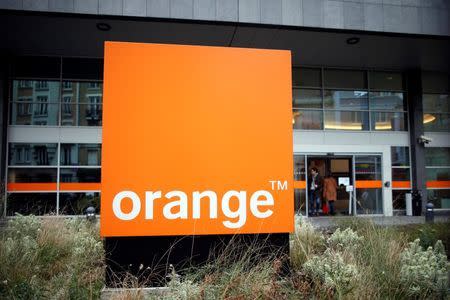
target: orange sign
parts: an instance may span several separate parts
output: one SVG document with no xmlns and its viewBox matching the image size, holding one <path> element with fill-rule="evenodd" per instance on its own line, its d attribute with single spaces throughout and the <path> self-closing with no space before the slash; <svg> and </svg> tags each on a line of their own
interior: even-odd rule
<svg viewBox="0 0 450 300">
<path fill-rule="evenodd" d="M 105 47 L 101 205 L 101 236 L 137 236 L 292 232 L 294 226 L 291 79 L 290 51 L 195 46 L 106 42 Z"/>
</svg>

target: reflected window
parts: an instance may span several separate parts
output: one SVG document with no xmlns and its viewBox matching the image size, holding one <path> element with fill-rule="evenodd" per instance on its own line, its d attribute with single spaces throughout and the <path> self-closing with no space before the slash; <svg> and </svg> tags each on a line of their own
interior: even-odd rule
<svg viewBox="0 0 450 300">
<path fill-rule="evenodd" d="M 410 164 L 409 151 L 409 147 L 395 146 L 396 147 L 391 147 L 391 160 L 392 166 L 409 166 Z"/>
<path fill-rule="evenodd" d="M 293 112 L 293 125 L 294 129 L 313 130 L 320 130 L 324 128 L 322 126 L 323 122 L 323 114 L 322 110 L 318 111 L 306 110 L 301 110 L 295 109 Z"/>
<path fill-rule="evenodd" d="M 8 216 L 14 216 L 16 213 L 24 215 L 41 215 L 56 214 L 56 193 L 9 193 L 7 199 L 7 212 L 6 212 Z"/>
<path fill-rule="evenodd" d="M 324 114 L 325 118 L 324 119 L 324 128 L 327 130 L 354 130 L 358 131 L 365 130 L 369 130 L 368 112 L 356 111 L 325 111 Z"/>
<path fill-rule="evenodd" d="M 365 91 L 346 91 L 330 90 L 326 90 L 324 96 L 324 106 L 326 109 L 359 110 L 368 110 L 368 93 Z"/>
<path fill-rule="evenodd" d="M 99 183 L 101 180 L 101 168 L 60 168 L 60 182 L 67 182 L 88 183 Z"/>
<path fill-rule="evenodd" d="M 379 110 L 402 111 L 406 111 L 406 105 L 404 101 L 404 97 L 403 93 L 385 92 L 370 92 L 370 110 Z"/>
<path fill-rule="evenodd" d="M 405 113 L 390 112 L 371 112 L 371 126 L 372 130 L 377 131 L 407 131 L 407 122 Z"/>
<path fill-rule="evenodd" d="M 303 89 L 294 89 L 293 92 L 293 107 L 296 108 L 322 108 L 322 101 L 321 90 Z"/>
<path fill-rule="evenodd" d="M 8 166 L 33 165 L 39 166 L 48 165 L 57 165 L 57 144 L 43 144 L 13 143 L 9 143 L 8 158 Z"/>
<path fill-rule="evenodd" d="M 61 144 L 61 165 L 70 166 L 100 166 L 101 162 L 101 144 Z"/>
<path fill-rule="evenodd" d="M 450 148 L 446 147 L 426 147 L 425 150 L 425 158 L 426 166 L 450 166 Z"/>
<path fill-rule="evenodd" d="M 8 183 L 52 183 L 56 182 L 57 176 L 57 168 L 13 168 L 9 167 L 8 170 Z"/>
<path fill-rule="evenodd" d="M 440 209 L 450 209 L 450 189 L 430 189 L 427 191 L 428 201 L 429 201 L 433 203 L 435 208 Z"/>
<path fill-rule="evenodd" d="M 84 192 L 82 193 L 60 193 L 59 202 L 59 213 L 65 215 L 83 215 L 88 207 L 94 207 L 96 211 L 96 214 L 100 214 L 100 193 L 96 192 Z"/>
</svg>

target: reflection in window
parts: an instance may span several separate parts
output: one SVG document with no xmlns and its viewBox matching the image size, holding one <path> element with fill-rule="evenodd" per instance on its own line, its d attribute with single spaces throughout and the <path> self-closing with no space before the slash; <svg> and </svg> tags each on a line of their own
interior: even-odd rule
<svg viewBox="0 0 450 300">
<path fill-rule="evenodd" d="M 428 201 L 429 201 L 433 203 L 435 208 L 442 209 L 450 209 L 450 189 L 430 189 L 427 191 Z"/>
<path fill-rule="evenodd" d="M 38 144 L 16 143 L 10 143 L 8 153 L 8 166 L 29 165 L 56 165 L 57 161 L 57 144 Z"/>
<path fill-rule="evenodd" d="M 100 193 L 96 192 L 85 192 L 81 193 L 60 193 L 59 202 L 59 214 L 70 215 L 81 215 L 85 214 L 86 209 L 91 206 L 95 208 L 96 214 L 100 214 Z"/>
<path fill-rule="evenodd" d="M 362 156 L 359 155 L 355 157 L 355 170 L 356 180 L 381 180 L 381 156 L 374 155 Z"/>
<path fill-rule="evenodd" d="M 356 111 L 325 111 L 324 114 L 325 117 L 324 122 L 324 128 L 328 130 L 358 130 L 356 131 L 365 130 L 369 130 L 368 112 Z"/>
<path fill-rule="evenodd" d="M 409 147 L 395 146 L 391 148 L 391 162 L 392 166 L 409 166 L 409 160 L 410 162 L 409 155 Z"/>
<path fill-rule="evenodd" d="M 100 166 L 101 162 L 101 144 L 61 144 L 61 165 L 72 166 L 88 165 L 91 166 Z"/>
<path fill-rule="evenodd" d="M 293 113 L 293 125 L 294 129 L 313 130 L 318 130 L 322 129 L 323 120 L 322 122 L 323 115 L 322 111 L 294 110 Z"/>
<path fill-rule="evenodd" d="M 393 190 L 392 193 L 393 209 L 396 210 L 405 210 L 406 208 L 405 194 L 408 193 L 410 193 L 410 190 Z"/>
<path fill-rule="evenodd" d="M 425 150 L 425 156 L 426 166 L 446 166 L 450 167 L 450 148 L 446 147 L 426 147 Z"/>
<path fill-rule="evenodd" d="M 326 109 L 339 109 L 346 110 L 344 109 L 353 110 L 368 110 L 368 100 L 366 91 L 344 91 L 326 90 L 324 96 L 324 105 Z"/>
<path fill-rule="evenodd" d="M 322 99 L 321 92 L 320 90 L 304 89 L 294 89 L 293 92 L 293 107 L 296 108 L 322 108 Z"/>
<path fill-rule="evenodd" d="M 434 132 L 450 132 L 450 114 L 430 113 L 424 113 L 423 117 L 424 129 L 425 131 Z"/>
<path fill-rule="evenodd" d="M 404 97 L 403 93 L 387 92 L 370 92 L 370 110 L 381 110 L 406 111 L 406 106 L 404 102 Z"/>
<path fill-rule="evenodd" d="M 56 193 L 9 193 L 7 199 L 7 216 L 13 216 L 17 213 L 24 215 L 39 215 L 56 214 Z"/>
<path fill-rule="evenodd" d="M 381 188 L 356 188 L 356 204 L 357 214 L 383 214 L 382 192 Z"/>
<path fill-rule="evenodd" d="M 51 183 L 56 182 L 57 176 L 57 168 L 8 168 L 8 183 Z"/>
<path fill-rule="evenodd" d="M 60 168 L 60 182 L 64 182 L 91 183 L 99 183 L 101 180 L 101 168 Z"/>
<path fill-rule="evenodd" d="M 426 112 L 435 112 L 450 113 L 450 98 L 448 94 L 424 94 L 423 97 L 423 110 Z"/>
<path fill-rule="evenodd" d="M 390 112 L 371 112 L 371 126 L 372 130 L 379 131 L 407 131 L 407 122 L 405 113 Z"/>
<path fill-rule="evenodd" d="M 429 181 L 446 181 L 450 180 L 450 167 L 446 168 L 430 167 L 426 167 L 426 179 Z"/>
<path fill-rule="evenodd" d="M 392 168 L 392 180 L 395 181 L 410 181 L 410 169 L 408 168 Z"/>
</svg>

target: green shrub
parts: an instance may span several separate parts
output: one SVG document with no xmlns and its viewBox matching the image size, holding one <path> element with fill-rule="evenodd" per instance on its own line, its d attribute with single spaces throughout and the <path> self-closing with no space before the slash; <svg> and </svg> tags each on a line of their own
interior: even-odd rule
<svg viewBox="0 0 450 300">
<path fill-rule="evenodd" d="M 429 246 L 425 251 L 420 245 L 420 240 L 416 239 L 415 241 L 410 243 L 408 248 L 401 254 L 401 271 L 400 276 L 402 284 L 406 287 L 409 296 L 422 298 L 435 297 L 444 297 L 447 291 L 448 279 L 447 261 L 443 244 L 440 241 L 436 242 L 434 249 Z"/>
</svg>

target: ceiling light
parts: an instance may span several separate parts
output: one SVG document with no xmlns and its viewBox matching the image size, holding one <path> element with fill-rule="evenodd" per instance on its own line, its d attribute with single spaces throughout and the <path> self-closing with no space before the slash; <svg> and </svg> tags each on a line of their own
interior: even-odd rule
<svg viewBox="0 0 450 300">
<path fill-rule="evenodd" d="M 99 22 L 101 23 L 97 23 L 96 26 L 98 30 L 103 31 L 107 31 L 111 30 L 111 26 L 107 23 L 105 23 Z"/>
<path fill-rule="evenodd" d="M 359 43 L 360 39 L 361 38 L 355 37 L 350 37 L 352 38 L 348 38 L 346 41 L 346 43 L 350 45 L 354 45 L 358 43 Z"/>
</svg>

